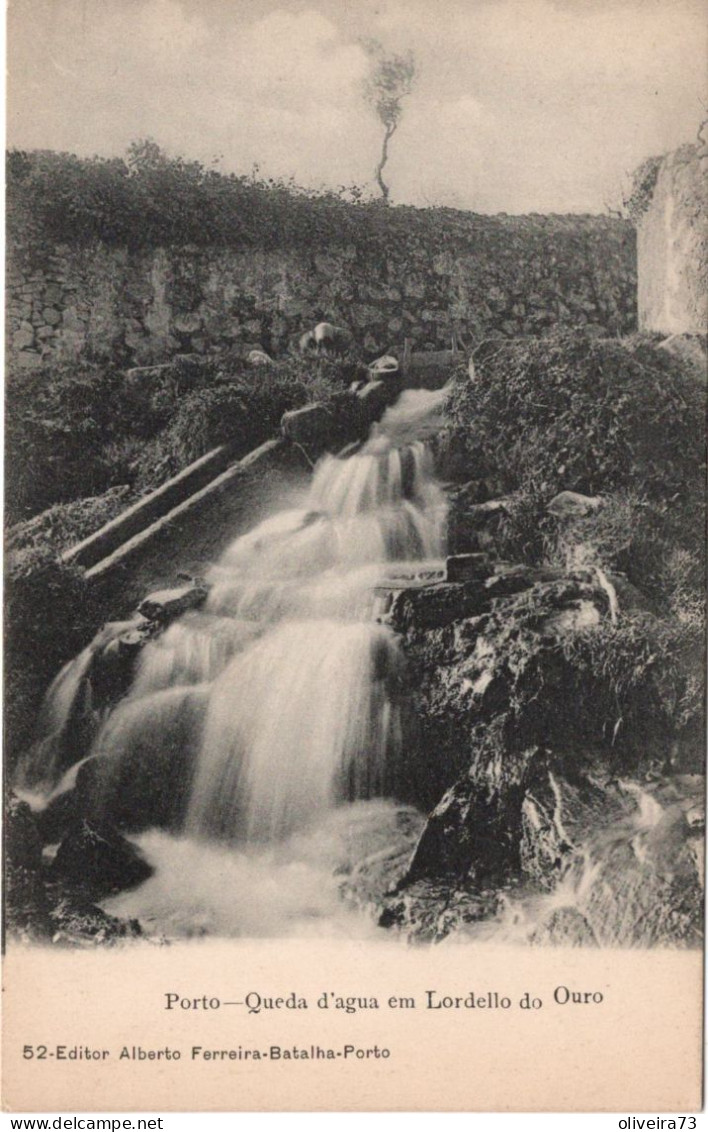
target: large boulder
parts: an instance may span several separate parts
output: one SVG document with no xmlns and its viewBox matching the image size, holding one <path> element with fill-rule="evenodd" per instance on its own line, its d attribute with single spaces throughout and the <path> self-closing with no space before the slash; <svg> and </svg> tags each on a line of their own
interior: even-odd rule
<svg viewBox="0 0 708 1132">
<path fill-rule="evenodd" d="M 324 450 L 331 442 L 335 433 L 335 420 L 331 411 L 323 403 L 315 403 L 299 409 L 286 412 L 281 420 L 281 429 L 284 436 L 295 443 L 305 446 L 316 446 Z"/>
<path fill-rule="evenodd" d="M 489 608 L 490 598 L 481 582 L 437 582 L 430 585 L 407 587 L 390 591 L 384 617 L 396 632 L 405 633 L 410 630 L 419 631 L 441 628 L 455 621 L 475 616 Z"/>
<path fill-rule="evenodd" d="M 429 816 L 407 872 L 406 883 L 424 878 L 445 877 L 460 880 L 472 879 L 482 888 L 503 883 L 519 872 L 523 801 L 525 797 L 527 769 L 536 754 L 535 750 L 530 750 L 518 756 L 512 769 L 496 777 L 489 767 L 475 766 L 449 789 Z"/>
<path fill-rule="evenodd" d="M 78 893 L 93 901 L 138 885 L 150 877 L 153 871 L 138 849 L 107 824 L 98 828 L 83 820 L 64 839 L 57 850 L 50 872 L 51 880 L 61 883 L 63 889 Z"/>
</svg>

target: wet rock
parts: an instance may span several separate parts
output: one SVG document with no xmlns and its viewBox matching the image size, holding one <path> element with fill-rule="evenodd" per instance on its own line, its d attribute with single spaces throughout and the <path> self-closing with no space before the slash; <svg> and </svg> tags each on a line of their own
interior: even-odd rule
<svg viewBox="0 0 708 1132">
<path fill-rule="evenodd" d="M 299 340 L 299 349 L 301 353 L 317 352 L 322 353 L 344 353 L 349 349 L 352 343 L 352 337 L 348 329 L 326 322 L 321 322 L 301 336 Z"/>
<path fill-rule="evenodd" d="M 370 363 L 368 368 L 372 376 L 372 380 L 379 380 L 397 376 L 400 368 L 398 359 L 390 355 L 385 355 Z"/>
<path fill-rule="evenodd" d="M 687 820 L 696 796 L 692 783 L 685 785 L 680 775 L 645 784 L 630 780 L 603 783 L 582 775 L 572 782 L 561 773 L 545 770 L 546 778 L 537 769 L 524 798 L 521 856 L 524 876 L 537 890 L 557 891 L 556 899 L 565 894 L 567 906 L 552 905 L 530 938 L 531 942 L 614 946 L 699 946 L 702 930 L 702 851 L 695 853 L 700 837 Z"/>
<path fill-rule="evenodd" d="M 409 499 L 413 499 L 415 495 L 416 486 L 416 466 L 414 453 L 412 447 L 405 447 L 399 450 L 401 465 L 401 492 L 404 498 Z"/>
<path fill-rule="evenodd" d="M 136 921 L 125 922 L 108 915 L 91 902 L 100 895 L 100 884 L 91 895 L 88 890 L 91 879 L 91 860 L 83 857 L 74 862 L 74 876 L 58 878 L 43 860 L 40 838 L 34 817 L 26 803 L 14 798 L 8 804 L 6 822 L 6 876 L 5 899 L 7 933 L 27 941 L 48 941 L 67 944 L 104 943 L 115 939 L 139 936 L 142 931 Z M 133 862 L 131 875 L 135 878 L 137 871 Z"/>
<path fill-rule="evenodd" d="M 145 644 L 159 632 L 164 622 L 140 617 L 131 623 L 119 636 L 115 636 L 95 652 L 88 674 L 91 690 L 91 703 L 94 710 L 113 704 L 127 692 L 134 674 L 135 660 Z"/>
<path fill-rule="evenodd" d="M 50 907 L 44 887 L 41 839 L 30 808 L 26 803 L 15 797 L 11 797 L 6 808 L 4 833 L 5 855 L 5 899 L 7 931 L 11 934 L 30 939 L 39 939 L 46 935 L 49 929 L 48 915 Z"/>
<path fill-rule="evenodd" d="M 493 499 L 470 505 L 465 508 L 465 514 L 468 519 L 478 525 L 483 525 L 492 517 L 507 513 L 509 509 L 509 500 L 502 498 L 497 499 Z"/>
<path fill-rule="evenodd" d="M 554 497 L 547 506 L 547 512 L 559 518 L 572 518 L 583 517 L 598 511 L 604 504 L 603 498 L 599 496 L 592 497 L 571 491 L 563 491 Z"/>
<path fill-rule="evenodd" d="M 563 610 L 545 619 L 540 627 L 541 635 L 547 637 L 561 637 L 575 633 L 599 628 L 601 623 L 601 613 L 597 606 L 591 601 L 582 599 L 573 603 L 571 607 Z"/>
<path fill-rule="evenodd" d="M 703 939 L 703 888 L 691 837 L 683 814 L 669 810 L 650 825 L 640 816 L 624 836 L 596 849 L 592 882 L 585 885 L 579 908 L 592 925 L 601 944 L 612 946 L 661 946 L 700 947 Z"/>
<path fill-rule="evenodd" d="M 114 829 L 106 825 L 98 828 L 83 820 L 60 844 L 50 870 L 51 881 L 62 883 L 62 888 L 81 893 L 92 901 L 136 886 L 150 877 L 153 871 L 140 852 Z"/>
<path fill-rule="evenodd" d="M 23 756 L 22 782 L 25 787 L 43 789 L 46 785 L 46 769 L 49 761 L 56 775 L 62 774 L 87 754 L 96 732 L 98 724 L 91 679 L 91 671 L 96 658 L 95 648 L 102 647 L 109 638 L 100 632 L 90 647 L 70 663 L 59 686 L 63 695 L 62 711 L 55 716 L 39 716 L 36 740 Z"/>
<path fill-rule="evenodd" d="M 527 783 L 521 809 L 520 861 L 523 875 L 540 889 L 552 890 L 567 867 L 575 849 L 563 825 L 561 794 L 558 786 L 546 766 L 536 769 L 531 781 Z"/>
<path fill-rule="evenodd" d="M 509 596 L 531 588 L 537 584 L 556 581 L 563 579 L 564 571 L 548 567 L 535 567 L 523 565 L 514 565 L 503 563 L 496 563 L 493 574 L 487 578 L 484 584 L 490 593 L 491 597 Z"/>
<path fill-rule="evenodd" d="M 313 331 L 315 346 L 318 351 L 335 352 L 345 352 L 351 345 L 352 337 L 348 329 L 326 322 L 316 324 Z"/>
<path fill-rule="evenodd" d="M 569 947 L 597 947 L 598 943 L 591 926 L 581 912 L 572 907 L 562 907 L 550 911 L 544 920 L 530 935 L 529 942 L 534 945 L 545 945 Z"/>
<path fill-rule="evenodd" d="M 387 895 L 382 902 L 377 921 L 380 927 L 395 930 L 412 943 L 437 943 L 451 935 L 462 932 L 467 933 L 472 926 L 494 918 L 500 907 L 500 895 L 492 890 L 478 892 L 463 886 L 457 886 L 438 881 L 422 880 L 412 884 L 403 891 Z"/>
<path fill-rule="evenodd" d="M 169 622 L 190 609 L 196 608 L 203 604 L 208 595 L 209 587 L 204 583 L 192 583 L 192 584 L 172 589 L 157 591 L 147 596 L 139 606 L 138 612 L 150 621 Z M 123 647 L 129 649 L 133 646 L 133 641 L 126 641 Z M 118 641 L 118 648 L 122 647 Z"/>
<path fill-rule="evenodd" d="M 340 894 L 346 903 L 367 913 L 379 926 L 393 930 L 411 942 L 436 942 L 455 932 L 462 931 L 496 914 L 499 906 L 499 895 L 491 890 L 479 890 L 444 879 L 417 880 L 403 887 L 401 883 L 425 823 L 423 816 L 415 808 L 374 802 L 362 804 L 332 816 L 332 826 L 345 833 L 342 847 L 345 851 L 337 870 L 340 881 Z M 340 829 L 344 820 L 345 830 Z"/>
<path fill-rule="evenodd" d="M 449 493 L 450 500 L 454 507 L 472 522 L 482 525 L 493 516 L 508 513 L 511 504 L 510 500 L 504 497 L 496 498 L 485 498 L 489 493 L 489 485 L 485 479 L 473 479 L 452 488 Z"/>
<path fill-rule="evenodd" d="M 74 827 L 81 816 L 80 796 L 75 788 L 70 788 L 52 798 L 44 808 L 35 812 L 34 816 L 38 832 L 43 845 L 57 844 Z"/>
<path fill-rule="evenodd" d="M 104 651 L 104 655 L 114 650 L 121 655 L 133 657 L 153 638 L 159 630 L 154 621 L 144 618 L 135 623 L 135 627 L 125 632 L 113 641 Z"/>
<path fill-rule="evenodd" d="M 284 414 L 281 421 L 281 429 L 284 436 L 295 443 L 307 446 L 316 445 L 324 449 L 333 439 L 335 432 L 335 421 L 332 413 L 324 404 L 315 403 L 296 410 L 292 410 Z"/>
<path fill-rule="evenodd" d="M 489 608 L 490 599 L 481 582 L 441 582 L 426 586 L 412 587 L 393 591 L 384 617 L 395 631 L 403 633 L 411 629 L 421 631 L 443 627 L 457 620 L 477 615 Z"/>
<path fill-rule="evenodd" d="M 405 873 L 425 822 L 424 818 L 415 808 L 400 806 L 384 812 L 380 804 L 367 803 L 365 807 L 350 811 L 350 825 L 347 831 L 346 856 L 338 868 L 341 895 L 351 905 L 371 912 L 377 917 L 382 909 L 386 895 L 395 889 Z M 384 820 L 377 814 L 380 809 Z"/>
<path fill-rule="evenodd" d="M 482 479 L 472 479 L 460 484 L 456 484 L 448 488 L 448 496 L 451 504 L 460 511 L 473 507 L 484 502 L 488 494 L 486 482 Z"/>
<path fill-rule="evenodd" d="M 365 428 L 379 418 L 394 398 L 395 392 L 390 381 L 373 381 L 368 383 L 355 394 L 361 416 L 361 427 Z"/>
<path fill-rule="evenodd" d="M 139 922 L 134 919 L 126 921 L 110 915 L 91 902 L 66 898 L 60 900 L 52 910 L 50 918 L 52 943 L 77 946 L 96 945 L 105 945 L 115 941 L 141 937 L 143 933 Z"/>
<path fill-rule="evenodd" d="M 455 555 L 447 558 L 446 565 L 446 580 L 453 583 L 487 579 L 494 571 L 490 563 L 489 554 L 483 553 L 469 553 Z"/>
<path fill-rule="evenodd" d="M 522 805 L 525 793 L 523 782 L 510 781 L 499 788 L 484 775 L 480 777 L 467 775 L 454 784 L 446 793 L 430 815 L 409 867 L 405 883 L 425 878 L 438 877 L 473 878 L 484 884 L 498 884 L 518 872 Z"/>
</svg>

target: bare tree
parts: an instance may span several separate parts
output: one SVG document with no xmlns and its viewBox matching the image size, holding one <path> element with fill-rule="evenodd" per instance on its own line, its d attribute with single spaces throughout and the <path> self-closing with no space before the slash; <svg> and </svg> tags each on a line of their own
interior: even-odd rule
<svg viewBox="0 0 708 1132">
<path fill-rule="evenodd" d="M 384 128 L 381 157 L 376 169 L 375 176 L 385 203 L 389 201 L 390 190 L 383 178 L 383 171 L 388 159 L 389 143 L 399 124 L 403 111 L 402 100 L 411 92 L 416 74 L 416 62 L 411 50 L 402 54 L 388 53 L 377 40 L 369 39 L 361 42 L 371 60 L 371 71 L 364 84 L 364 96 L 367 103 L 374 111 Z"/>
</svg>

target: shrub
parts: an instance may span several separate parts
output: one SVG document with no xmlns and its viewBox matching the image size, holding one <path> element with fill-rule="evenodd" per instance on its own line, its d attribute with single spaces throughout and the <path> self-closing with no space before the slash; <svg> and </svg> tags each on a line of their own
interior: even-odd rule
<svg viewBox="0 0 708 1132">
<path fill-rule="evenodd" d="M 105 454 L 105 445 L 121 433 L 121 375 L 117 370 L 85 363 L 62 363 L 8 376 L 7 395 L 9 409 L 6 420 L 6 514 L 10 521 L 18 521 L 55 503 L 100 494 L 116 482 Z"/>
<path fill-rule="evenodd" d="M 56 557 L 54 547 L 38 543 L 7 555 L 5 578 L 5 728 L 8 760 L 11 766 L 18 754 L 30 741 L 40 700 L 49 682 L 63 664 L 80 650 L 92 637 L 96 626 L 97 614 L 87 596 L 81 570 L 62 564 Z"/>
<path fill-rule="evenodd" d="M 663 156 L 651 156 L 643 161 L 633 174 L 631 186 L 623 202 L 633 222 L 637 224 L 650 206 L 663 160 Z"/>
<path fill-rule="evenodd" d="M 131 488 L 126 484 L 110 489 L 100 496 L 85 498 L 63 504 L 57 504 L 29 520 L 21 522 L 9 528 L 6 538 L 6 550 L 10 553 L 31 551 L 51 547 L 52 551 L 57 554 L 79 542 L 121 513 L 131 502 Z"/>
<path fill-rule="evenodd" d="M 221 173 L 204 167 L 200 162 L 166 156 L 154 143 L 134 143 L 126 160 L 118 158 L 81 158 L 69 153 L 10 151 L 7 166 L 8 204 L 10 214 L 19 207 L 27 211 L 47 236 L 60 242 L 84 244 L 98 240 L 130 247 L 175 244 L 209 245 L 218 244 L 243 247 L 303 246 L 347 239 L 356 225 L 348 195 L 360 200 L 361 191 L 315 192 L 297 187 L 293 182 Z M 361 206 L 375 226 L 381 206 Z"/>
<path fill-rule="evenodd" d="M 126 485 L 138 492 L 149 491 L 218 444 L 231 443 L 236 454 L 242 454 L 276 434 L 283 412 L 315 400 L 329 400 L 348 385 L 359 364 L 352 359 L 290 357 L 271 366 L 252 367 L 243 358 L 227 353 L 204 359 L 177 358 L 174 362 L 127 376 L 110 366 L 60 363 L 12 376 L 9 381 L 6 441 L 7 495 L 6 515 L 15 524 L 57 505 L 83 498 L 100 496 L 112 488 Z M 60 526 L 68 514 L 59 511 L 46 521 Z"/>
<path fill-rule="evenodd" d="M 699 769 L 703 759 L 703 683 L 700 678 L 703 632 L 700 626 L 679 623 L 675 618 L 656 618 L 649 614 L 637 612 L 623 615 L 616 624 L 604 620 L 599 631 L 567 637 L 562 648 L 574 679 L 573 714 L 584 723 L 587 734 L 595 733 L 597 748 L 602 748 L 617 768 L 634 770 L 652 761 L 666 769 L 671 757 L 678 757 L 682 768 Z"/>
<path fill-rule="evenodd" d="M 97 241 L 130 248 L 182 245 L 269 249 L 301 249 L 305 254 L 345 247 L 376 261 L 396 251 L 417 249 L 427 257 L 446 250 L 459 253 L 461 246 L 486 252 L 488 238 L 503 232 L 511 259 L 521 244 L 531 242 L 542 255 L 550 241 L 562 260 L 571 247 L 597 261 L 597 232 L 612 233 L 615 249 L 624 258 L 626 246 L 634 240 L 631 224 L 604 217 L 484 217 L 448 208 L 387 207 L 381 200 L 366 200 L 361 189 L 341 187 L 338 191 L 305 189 L 288 180 L 222 173 L 181 157 L 168 157 L 152 142 L 133 144 L 126 159 L 86 158 L 49 151 L 9 151 L 7 167 L 7 205 L 10 224 L 27 216 L 43 238 L 63 244 L 86 245 Z"/>
<path fill-rule="evenodd" d="M 178 400 L 169 423 L 142 451 L 135 464 L 137 489 L 146 491 L 159 484 L 214 447 L 223 444 L 231 445 L 235 454 L 245 454 L 277 433 L 282 415 L 288 410 L 318 399 L 330 400 L 341 386 L 339 363 L 309 364 L 307 370 L 300 361 L 293 359 L 271 366 L 234 372 L 234 367 L 223 361 L 209 386 L 201 384 Z"/>
<path fill-rule="evenodd" d="M 684 499 L 699 483 L 704 459 L 703 426 L 703 387 L 679 361 L 646 339 L 602 340 L 567 331 L 541 339 L 523 339 L 485 344 L 476 358 L 477 379 L 457 380 L 448 406 L 453 426 L 476 474 L 498 476 L 507 492 L 532 484 L 549 497 L 563 489 L 593 494 L 640 486 L 650 500 Z"/>
<path fill-rule="evenodd" d="M 625 572 L 633 583 L 668 607 L 677 602 L 695 610 L 703 562 L 704 387 L 689 368 L 647 339 L 603 340 L 567 333 L 546 338 L 487 343 L 476 356 L 476 379 L 460 374 L 450 395 L 451 445 L 462 454 L 470 475 L 496 483 L 501 494 L 510 496 L 510 507 L 499 532 L 499 546 L 505 555 L 538 562 L 550 559 L 555 565 L 577 565 L 579 553 L 589 562 Z M 546 513 L 546 505 L 561 489 L 605 497 L 603 508 L 585 519 L 557 522 Z M 682 562 L 681 579 L 670 580 Z"/>
</svg>

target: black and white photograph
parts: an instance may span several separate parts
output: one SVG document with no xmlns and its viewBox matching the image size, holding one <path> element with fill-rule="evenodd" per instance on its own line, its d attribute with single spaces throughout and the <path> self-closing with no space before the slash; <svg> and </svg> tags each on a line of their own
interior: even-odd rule
<svg viewBox="0 0 708 1132">
<path fill-rule="evenodd" d="M 559 1015 L 619 1008 L 619 989 L 568 980 L 561 963 L 690 963 L 684 1037 L 700 1062 L 705 832 L 705 428 L 708 313 L 708 96 L 705 3 L 689 0 L 11 0 L 7 16 L 5 463 L 5 947 L 9 994 L 32 1004 L 20 969 L 114 971 L 217 954 L 235 957 L 219 986 L 148 986 L 166 1015 L 232 1007 L 242 1051 L 276 993 L 251 979 L 244 955 L 319 954 L 319 947 L 388 963 L 448 963 L 449 986 L 410 995 L 419 1028 L 424 1012 L 534 1011 L 499 984 L 470 983 L 470 963 L 558 964 L 558 977 L 537 1000 Z M 364 1012 L 382 1005 L 361 974 L 355 993 L 326 976 L 317 1003 L 287 983 L 283 1010 Z M 31 1109 L 31 1084 L 8 1090 L 14 1110 Z M 475 1099 L 442 1105 L 431 1083 L 429 1107 L 476 1108 Z M 36 1036 L 18 1043 L 36 1073 Z M 278 1071 L 261 1071 L 264 1109 Z M 126 1043 L 118 1035 L 106 1056 L 108 1071 Z M 303 1032 L 301 1049 L 330 1048 Z M 701 1096 L 697 1068 L 684 1096 Z M 61 1109 L 48 1084 L 39 1102 Z"/>
</svg>

